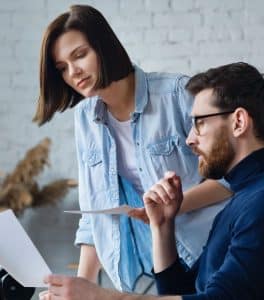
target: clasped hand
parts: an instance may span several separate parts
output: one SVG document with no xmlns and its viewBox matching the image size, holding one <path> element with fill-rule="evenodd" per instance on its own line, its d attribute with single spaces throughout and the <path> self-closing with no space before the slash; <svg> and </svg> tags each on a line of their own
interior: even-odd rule
<svg viewBox="0 0 264 300">
<path fill-rule="evenodd" d="M 144 208 L 137 208 L 133 210 L 129 213 L 129 216 L 139 219 L 146 223 L 148 223 L 152 226 L 161 226 L 165 223 L 173 220 L 179 211 L 183 198 L 181 182 L 180 178 L 174 172 L 170 171 L 165 173 L 164 177 L 158 182 L 150 188 L 150 190 L 144 194 L 143 198 L 144 204 Z"/>
</svg>

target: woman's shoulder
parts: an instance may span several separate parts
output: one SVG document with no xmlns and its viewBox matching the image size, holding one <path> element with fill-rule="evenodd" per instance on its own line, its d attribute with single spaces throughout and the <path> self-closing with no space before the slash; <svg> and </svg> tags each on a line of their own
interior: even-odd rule
<svg viewBox="0 0 264 300">
<path fill-rule="evenodd" d="M 155 92 L 155 91 L 166 92 L 174 92 L 180 88 L 185 88 L 185 86 L 189 79 L 189 76 L 179 73 L 174 73 L 156 72 L 152 72 L 150 73 L 146 73 L 146 77 L 148 82 L 149 90 Z"/>
<path fill-rule="evenodd" d="M 85 111 L 87 114 L 90 110 L 90 112 L 93 112 L 96 106 L 96 105 L 98 98 L 97 96 L 93 96 L 95 97 L 91 97 L 85 98 L 78 103 L 75 107 L 75 114 L 79 114 Z"/>
</svg>

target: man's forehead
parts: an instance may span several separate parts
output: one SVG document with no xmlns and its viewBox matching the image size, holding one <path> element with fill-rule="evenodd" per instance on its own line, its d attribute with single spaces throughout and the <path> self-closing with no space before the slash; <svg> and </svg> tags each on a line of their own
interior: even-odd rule
<svg viewBox="0 0 264 300">
<path fill-rule="evenodd" d="M 200 115 L 210 113 L 214 107 L 213 105 L 213 101 L 215 97 L 214 93 L 212 88 L 208 88 L 201 91 L 194 97 L 194 102 L 192 110 L 192 115 Z"/>
</svg>

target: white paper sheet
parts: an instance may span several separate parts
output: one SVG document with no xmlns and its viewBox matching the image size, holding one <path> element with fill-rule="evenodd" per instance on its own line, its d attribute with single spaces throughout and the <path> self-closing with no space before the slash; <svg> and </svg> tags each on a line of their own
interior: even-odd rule
<svg viewBox="0 0 264 300">
<path fill-rule="evenodd" d="M 63 212 L 74 214 L 106 214 L 115 215 L 126 214 L 130 211 L 134 209 L 134 208 L 127 205 L 121 205 L 121 206 L 109 209 L 97 210 L 93 210 L 83 211 L 75 210 L 65 211 Z"/>
<path fill-rule="evenodd" d="M 12 210 L 7 210 L 0 213 L 0 265 L 17 281 L 25 287 L 43 287 L 47 286 L 43 282 L 43 277 L 51 273 L 51 271 L 42 257 L 19 222 L 15 216 Z"/>
</svg>

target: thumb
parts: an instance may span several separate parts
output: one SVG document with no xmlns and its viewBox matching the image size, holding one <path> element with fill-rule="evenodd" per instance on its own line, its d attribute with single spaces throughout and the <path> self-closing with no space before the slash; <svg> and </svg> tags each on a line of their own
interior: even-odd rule
<svg viewBox="0 0 264 300">
<path fill-rule="evenodd" d="M 172 179 L 177 177 L 176 173 L 173 171 L 167 171 L 166 173 L 165 171 L 164 178 L 167 179 Z"/>
</svg>

